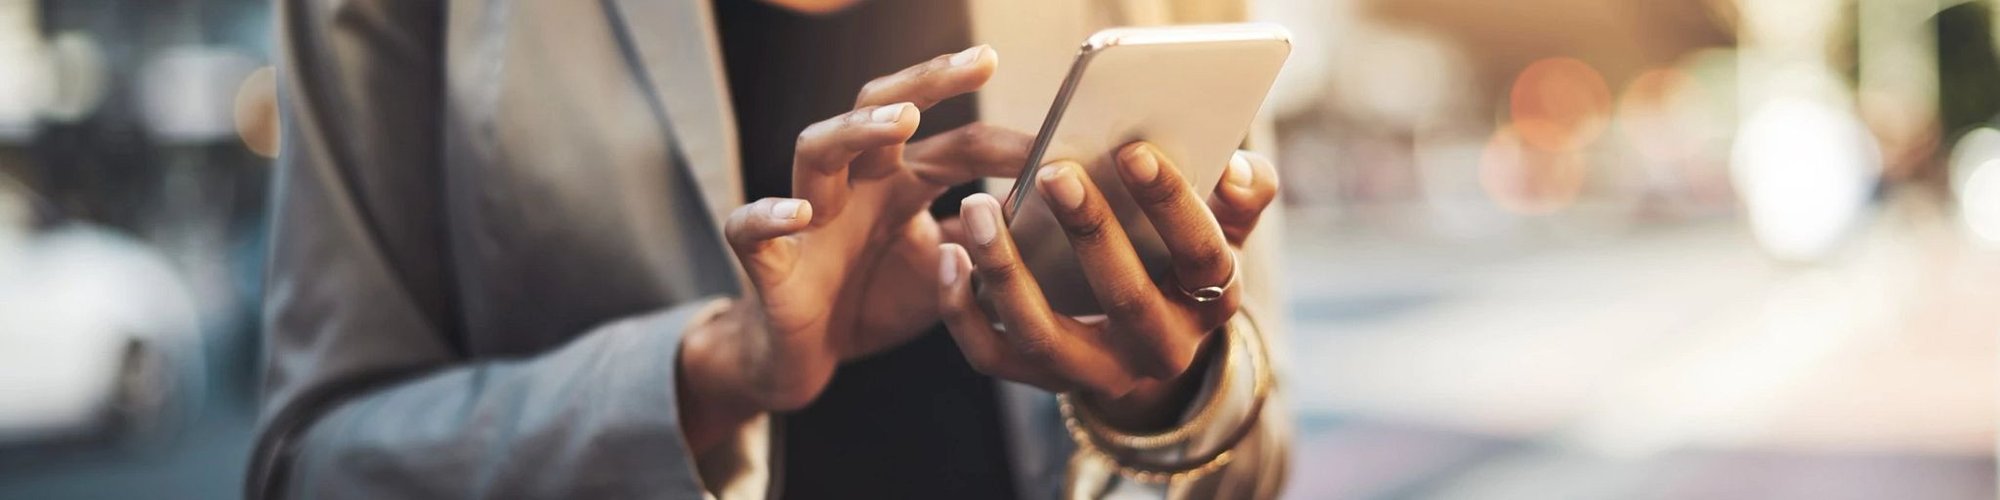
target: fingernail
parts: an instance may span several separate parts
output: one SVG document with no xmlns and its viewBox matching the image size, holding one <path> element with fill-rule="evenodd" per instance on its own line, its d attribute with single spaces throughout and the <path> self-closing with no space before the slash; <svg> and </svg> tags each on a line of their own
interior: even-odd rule
<svg viewBox="0 0 2000 500">
<path fill-rule="evenodd" d="M 989 195 L 981 193 L 970 196 L 963 201 L 961 207 L 961 212 L 966 221 L 971 236 L 976 244 L 985 245 L 992 243 L 995 239 L 1000 225 L 997 202 Z"/>
<path fill-rule="evenodd" d="M 904 112 L 905 108 L 910 105 L 907 103 L 898 103 L 879 107 L 871 113 L 871 120 L 878 123 L 893 123 L 899 121 Z"/>
<path fill-rule="evenodd" d="M 1159 171 L 1158 151 L 1152 146 L 1148 144 L 1136 147 L 1126 158 L 1127 167 L 1133 180 L 1140 182 L 1149 182 L 1157 178 Z"/>
<path fill-rule="evenodd" d="M 957 253 L 955 244 L 946 243 L 939 246 L 940 256 L 939 278 L 942 285 L 952 285 L 957 281 L 958 271 Z"/>
<path fill-rule="evenodd" d="M 1225 180 L 1230 184 L 1240 188 L 1249 188 L 1253 183 L 1254 174 L 1250 163 L 1243 153 L 1239 152 L 1231 156 L 1225 175 Z"/>
<path fill-rule="evenodd" d="M 1080 181 L 1074 173 L 1076 170 L 1071 162 L 1059 162 L 1044 166 L 1038 176 L 1041 186 L 1050 198 L 1065 208 L 1072 209 L 1078 208 L 1081 204 L 1085 195 L 1084 189 Z"/>
<path fill-rule="evenodd" d="M 805 205 L 803 200 L 793 199 L 786 199 L 773 204 L 770 209 L 771 215 L 783 219 L 796 219 Z"/>
<path fill-rule="evenodd" d="M 952 55 L 949 59 L 949 63 L 954 66 L 962 66 L 977 60 L 980 55 L 987 46 L 981 45 L 968 48 Z"/>
</svg>

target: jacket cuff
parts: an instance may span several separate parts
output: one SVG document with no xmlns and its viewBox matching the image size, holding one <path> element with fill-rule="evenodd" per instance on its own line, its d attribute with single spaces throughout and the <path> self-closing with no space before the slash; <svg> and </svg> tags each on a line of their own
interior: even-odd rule
<svg viewBox="0 0 2000 500">
<path fill-rule="evenodd" d="M 778 444 L 774 437 L 772 415 L 764 412 L 738 430 L 724 442 L 705 453 L 692 457 L 704 490 L 709 497 L 724 500 L 770 498 L 775 478 L 771 468 Z M 727 309 L 729 299 L 717 299 L 703 306 L 687 323 L 688 330 L 713 320 Z M 680 360 L 678 344 L 672 359 Z"/>
</svg>

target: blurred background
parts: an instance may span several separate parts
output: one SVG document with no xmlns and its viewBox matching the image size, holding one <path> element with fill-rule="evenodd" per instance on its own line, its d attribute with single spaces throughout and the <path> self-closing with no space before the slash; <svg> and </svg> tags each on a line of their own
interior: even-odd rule
<svg viewBox="0 0 2000 500">
<path fill-rule="evenodd" d="M 1253 11 L 1296 32 L 1294 55 L 1269 104 L 1285 186 L 1285 238 L 1290 344 L 1280 355 L 1299 426 L 1291 498 L 1994 498 L 1996 401 L 2000 371 L 2000 13 L 1989 0 L 1260 0 Z M 259 0 L 0 0 L 0 497 L 236 497 L 251 435 L 255 332 L 270 160 L 277 150 L 269 4 Z"/>
</svg>

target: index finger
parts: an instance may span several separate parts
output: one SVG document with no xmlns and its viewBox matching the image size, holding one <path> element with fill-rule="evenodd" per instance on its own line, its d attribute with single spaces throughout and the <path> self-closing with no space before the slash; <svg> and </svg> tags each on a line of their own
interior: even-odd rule
<svg viewBox="0 0 2000 500">
<path fill-rule="evenodd" d="M 984 44 L 955 53 L 937 56 L 927 61 L 873 80 L 864 85 L 857 96 L 855 108 L 898 102 L 911 102 L 921 109 L 927 109 L 943 100 L 977 90 L 990 79 L 997 65 L 997 53 Z"/>
<path fill-rule="evenodd" d="M 820 213 L 813 225 L 818 226 L 832 221 L 844 208 L 848 191 L 849 166 L 863 151 L 902 142 L 915 133 L 921 115 L 910 104 L 898 104 L 860 109 L 810 125 L 799 136 L 794 151 L 792 182 L 792 196 L 810 201 Z"/>
</svg>

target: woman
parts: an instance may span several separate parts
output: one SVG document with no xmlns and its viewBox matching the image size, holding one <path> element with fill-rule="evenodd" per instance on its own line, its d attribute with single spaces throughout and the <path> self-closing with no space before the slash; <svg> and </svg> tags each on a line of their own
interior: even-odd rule
<svg viewBox="0 0 2000 500">
<path fill-rule="evenodd" d="M 781 484 L 771 415 L 815 404 L 841 365 L 910 343 L 942 320 L 971 364 L 996 377 L 1075 394 L 1082 436 L 1106 439 L 1071 465 L 1072 488 L 1148 485 L 1103 482 L 1117 468 L 1178 474 L 1172 493 L 1266 494 L 1281 463 L 1262 458 L 1282 450 L 1261 420 L 1253 387 L 1209 381 L 1258 381 L 1254 330 L 1225 328 L 1240 297 L 1198 304 L 1150 282 L 1109 237 L 1094 187 L 1071 167 L 1043 177 L 1070 209 L 1060 211 L 1092 272 L 1128 306 L 1102 324 L 1084 325 L 1034 306 L 1040 291 L 1020 276 L 991 196 L 969 197 L 963 221 L 937 219 L 924 209 L 948 187 L 1019 168 L 1024 137 L 971 125 L 910 142 L 927 108 L 981 87 L 998 67 L 998 54 L 984 46 L 946 54 L 864 85 L 852 108 L 799 131 L 789 167 L 793 195 L 740 204 L 741 179 L 762 166 L 739 164 L 709 3 L 695 0 L 520 1 L 294 0 L 280 5 L 284 134 L 266 315 L 266 404 L 250 489 L 251 496 L 755 497 Z M 1246 156 L 1206 207 L 1173 170 L 1137 146 L 1124 152 L 1134 189 L 1150 189 L 1176 257 L 1180 282 L 1226 284 L 1235 270 L 1227 249 L 1246 235 L 1276 190 L 1271 167 Z M 1003 292 L 991 319 L 970 306 L 969 277 L 976 274 Z M 1007 442 L 1066 440 L 1060 429 L 1008 429 Z M 1118 436 L 1157 432 L 1168 446 L 1141 450 Z M 1056 478 L 1021 473 L 1036 480 L 1022 496 L 1045 496 Z M 788 491 L 792 494 L 853 494 L 861 491 Z M 1025 461 L 1017 450 L 991 461 Z"/>
</svg>

